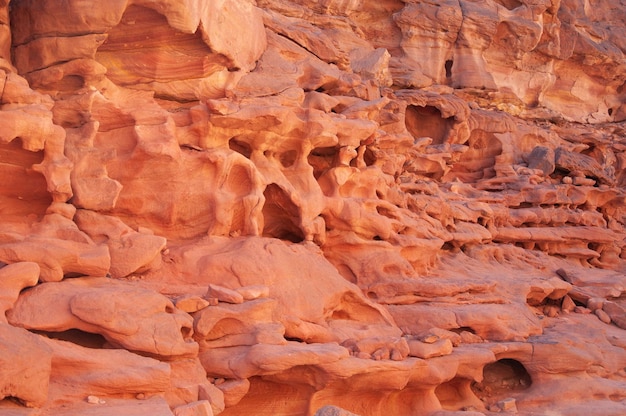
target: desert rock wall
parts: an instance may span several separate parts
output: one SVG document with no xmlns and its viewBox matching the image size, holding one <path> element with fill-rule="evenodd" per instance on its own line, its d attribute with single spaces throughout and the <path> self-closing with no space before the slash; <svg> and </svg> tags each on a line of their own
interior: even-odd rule
<svg viewBox="0 0 626 416">
<path fill-rule="evenodd" d="M 14 415 L 339 415 L 547 414 L 626 414 L 626 2 L 581 0 L 311 1 L 116 0 L 111 2 L 0 0 L 0 375 L 0 413 Z"/>
</svg>

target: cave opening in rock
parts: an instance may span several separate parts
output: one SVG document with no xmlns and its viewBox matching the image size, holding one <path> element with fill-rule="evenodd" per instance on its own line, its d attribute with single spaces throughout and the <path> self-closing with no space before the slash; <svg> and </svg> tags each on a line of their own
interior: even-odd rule
<svg viewBox="0 0 626 416">
<path fill-rule="evenodd" d="M 252 151 L 252 150 L 249 144 L 241 140 L 239 140 L 235 137 L 229 140 L 229 148 L 234 151 L 238 153 L 239 153 L 247 158 L 250 158 Z"/>
<path fill-rule="evenodd" d="M 491 403 L 527 389 L 532 385 L 532 378 L 522 363 L 514 359 L 505 358 L 486 365 L 483 369 L 483 379 L 481 383 L 474 382 L 471 386 L 472 391 L 485 403 Z"/>
<path fill-rule="evenodd" d="M 377 158 L 374 152 L 368 147 L 367 146 L 363 154 L 363 160 L 366 166 L 372 166 L 376 163 L 377 159 Z M 353 161 L 354 162 L 357 160 Z"/>
<path fill-rule="evenodd" d="M 432 138 L 432 145 L 441 144 L 445 142 L 452 128 L 454 121 L 452 117 L 444 118 L 440 110 L 433 106 L 424 106 L 410 105 L 406 107 L 405 120 L 407 130 L 412 134 L 414 138 L 428 137 Z"/>
<path fill-rule="evenodd" d="M 283 240 L 287 240 L 296 243 L 304 241 L 304 234 L 298 225 L 300 216 L 298 208 L 293 202 L 289 196 L 282 188 L 275 184 L 269 184 L 264 192 L 264 195 L 266 200 L 263 209 L 264 225 L 263 236 L 277 238 Z"/>
<path fill-rule="evenodd" d="M 452 332 L 456 332 L 454 333 L 460 334 L 464 332 L 468 332 L 472 334 L 476 334 L 476 331 L 470 327 L 469 327 L 463 326 L 465 327 L 454 328 L 448 329 Z"/>
<path fill-rule="evenodd" d="M 445 63 L 445 75 L 447 79 L 451 78 L 452 74 L 452 72 L 453 60 L 446 60 Z"/>
</svg>

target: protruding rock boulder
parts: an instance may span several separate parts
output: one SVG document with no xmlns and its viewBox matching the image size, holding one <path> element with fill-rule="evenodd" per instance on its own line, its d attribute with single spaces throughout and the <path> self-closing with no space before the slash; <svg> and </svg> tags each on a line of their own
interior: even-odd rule
<svg viewBox="0 0 626 416">
<path fill-rule="evenodd" d="M 162 357 L 191 356 L 197 355 L 198 345 L 190 339 L 193 332 L 191 316 L 175 309 L 171 301 L 165 297 L 149 290 L 143 289 L 132 284 L 105 278 L 83 278 L 66 280 L 62 282 L 41 284 L 19 298 L 14 307 L 7 314 L 9 322 L 13 325 L 34 330 L 50 332 L 61 332 L 75 329 L 101 335 L 114 346 Z"/>
<path fill-rule="evenodd" d="M 20 293 L 23 289 L 36 285 L 39 279 L 40 269 L 37 263 L 29 262 L 20 262 L 6 265 L 0 269 L 0 321 L 6 322 L 6 318 L 5 313 L 12 308 Z"/>
</svg>

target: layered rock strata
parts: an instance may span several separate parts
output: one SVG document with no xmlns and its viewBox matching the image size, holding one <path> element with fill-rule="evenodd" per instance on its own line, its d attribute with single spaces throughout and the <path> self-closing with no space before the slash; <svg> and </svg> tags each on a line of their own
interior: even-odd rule
<svg viewBox="0 0 626 416">
<path fill-rule="evenodd" d="M 488 0 L 319 2 L 307 1 L 119 0 L 97 4 L 75 0 L 0 0 L 0 308 L 0 413 L 11 415 L 242 415 L 439 415 L 500 413 L 621 415 L 626 413 L 626 42 L 626 2 Z"/>
</svg>

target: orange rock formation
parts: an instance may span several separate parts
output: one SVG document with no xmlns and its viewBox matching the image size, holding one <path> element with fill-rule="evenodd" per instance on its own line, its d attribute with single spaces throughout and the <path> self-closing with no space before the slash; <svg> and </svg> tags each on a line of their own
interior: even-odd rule
<svg viewBox="0 0 626 416">
<path fill-rule="evenodd" d="M 116 0 L 112 1 L 0 0 L 0 400 L 1 415 L 321 415 L 486 415 L 504 412 L 526 415 L 625 415 L 626 407 L 626 0 L 394 0 L 364 1 L 260 0 Z"/>
</svg>

